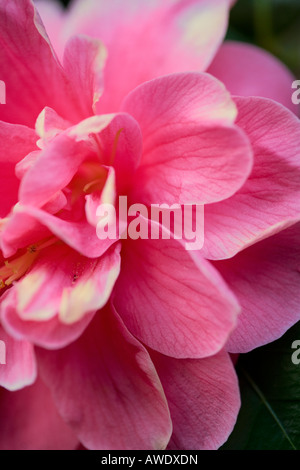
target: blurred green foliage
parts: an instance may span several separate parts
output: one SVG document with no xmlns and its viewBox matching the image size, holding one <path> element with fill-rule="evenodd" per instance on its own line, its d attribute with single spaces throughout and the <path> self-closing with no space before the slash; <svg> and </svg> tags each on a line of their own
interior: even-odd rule
<svg viewBox="0 0 300 470">
<path fill-rule="evenodd" d="M 281 60 L 294 72 L 297 77 L 300 77 L 300 0 L 238 0 L 232 10 L 227 38 L 237 40 L 253 43 L 269 51 Z"/>
<path fill-rule="evenodd" d="M 237 366 L 241 395 L 242 405 L 235 428 L 227 443 L 223 446 L 223 450 L 300 450 L 300 364 L 293 363 L 292 356 L 296 349 L 292 348 L 293 341 L 300 340 L 300 321 L 278 340 L 266 346 L 257 349 L 247 354 L 240 355 Z"/>
</svg>

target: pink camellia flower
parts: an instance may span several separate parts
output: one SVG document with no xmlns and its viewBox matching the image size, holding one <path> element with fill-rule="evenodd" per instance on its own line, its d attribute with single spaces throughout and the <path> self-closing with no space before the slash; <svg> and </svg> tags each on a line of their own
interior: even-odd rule
<svg viewBox="0 0 300 470">
<path fill-rule="evenodd" d="M 299 260 L 300 120 L 282 104 L 294 109 L 283 88 L 291 85 L 292 77 L 278 62 L 254 48 L 229 44 L 218 49 L 226 29 L 230 0 L 134 1 L 124 7 L 124 2 L 76 1 L 68 16 L 48 3 L 37 3 L 54 46 L 52 46 L 36 8 L 30 0 L 0 1 L 0 79 L 6 83 L 6 104 L 0 107 L 1 164 L 0 263 L 0 336 L 7 348 L 7 365 L 0 365 L 0 449 L 73 449 L 81 445 L 91 449 L 216 449 L 226 441 L 235 423 L 240 403 L 237 380 L 229 353 L 242 353 L 277 338 L 299 319 Z M 104 201 L 115 204 L 118 195 L 127 195 L 130 203 L 155 204 L 184 204 L 193 201 L 205 204 L 205 242 L 202 251 L 186 251 L 183 241 L 172 239 L 100 240 L 97 236 L 97 207 Z M 226 68 L 233 54 L 244 56 L 244 71 Z M 255 74 L 261 62 L 265 82 L 247 80 L 247 70 Z M 265 87 L 272 73 L 272 88 Z"/>
</svg>

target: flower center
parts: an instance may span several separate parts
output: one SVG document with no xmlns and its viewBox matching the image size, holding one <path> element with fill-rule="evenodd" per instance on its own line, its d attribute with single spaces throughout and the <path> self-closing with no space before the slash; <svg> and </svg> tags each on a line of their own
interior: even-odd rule
<svg viewBox="0 0 300 470">
<path fill-rule="evenodd" d="M 84 194 L 90 194 L 96 190 L 101 191 L 104 187 L 107 175 L 107 169 L 103 167 L 97 162 L 88 161 L 83 163 L 69 185 L 72 192 L 72 202 L 74 202 L 80 197 Z"/>
<path fill-rule="evenodd" d="M 18 256 L 11 260 L 5 260 L 3 265 L 0 269 L 0 290 L 5 288 L 11 286 L 13 282 L 21 278 L 29 269 L 32 265 L 39 254 L 41 250 L 57 242 L 57 238 L 53 237 L 42 241 L 36 244 L 30 245 L 22 255 Z"/>
</svg>

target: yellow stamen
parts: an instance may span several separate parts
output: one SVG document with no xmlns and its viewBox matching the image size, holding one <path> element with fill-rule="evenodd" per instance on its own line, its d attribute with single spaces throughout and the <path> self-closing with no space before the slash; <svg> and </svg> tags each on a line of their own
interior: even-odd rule
<svg viewBox="0 0 300 470">
<path fill-rule="evenodd" d="M 28 248 L 34 250 L 41 251 L 41 250 L 46 248 L 58 242 L 58 239 L 55 237 L 51 237 L 51 238 L 43 240 L 34 245 L 32 245 Z"/>
<path fill-rule="evenodd" d="M 81 166 L 79 170 L 74 177 L 69 186 L 72 192 L 72 203 L 76 202 L 79 197 L 84 193 L 87 194 L 91 192 L 90 189 L 95 183 L 97 186 L 96 190 L 101 190 L 105 182 L 107 174 L 107 170 L 98 163 L 100 162 L 90 161 L 85 161 Z"/>
<path fill-rule="evenodd" d="M 26 253 L 11 261 L 5 261 L 4 266 L 0 270 L 0 288 L 5 288 L 3 287 L 9 286 L 16 280 L 17 280 L 25 274 L 31 266 L 36 258 L 39 252 L 30 252 L 29 249 Z"/>
<path fill-rule="evenodd" d="M 84 186 L 83 191 L 86 194 L 91 194 L 95 191 L 100 191 L 103 189 L 105 182 L 106 178 L 107 177 L 103 175 L 103 178 L 99 178 L 95 180 L 92 181 Z"/>
<path fill-rule="evenodd" d="M 5 288 L 11 286 L 13 282 L 21 278 L 30 268 L 39 254 L 41 250 L 57 242 L 57 238 L 53 237 L 52 238 L 45 240 L 29 246 L 25 252 L 21 255 L 11 260 L 5 260 L 3 265 L 0 269 L 0 290 Z"/>
</svg>

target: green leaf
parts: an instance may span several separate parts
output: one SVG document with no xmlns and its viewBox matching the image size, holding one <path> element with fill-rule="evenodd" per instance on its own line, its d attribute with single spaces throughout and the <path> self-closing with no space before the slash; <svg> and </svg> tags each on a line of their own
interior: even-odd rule
<svg viewBox="0 0 300 470">
<path fill-rule="evenodd" d="M 235 429 L 227 442 L 221 449 L 242 450 L 300 450 L 300 365 L 292 363 L 292 355 L 297 350 L 292 348 L 292 343 L 296 340 L 300 340 L 300 321 L 280 339 L 275 342 L 247 354 L 241 355 L 238 362 L 237 369 L 240 382 L 242 405 Z"/>
</svg>

